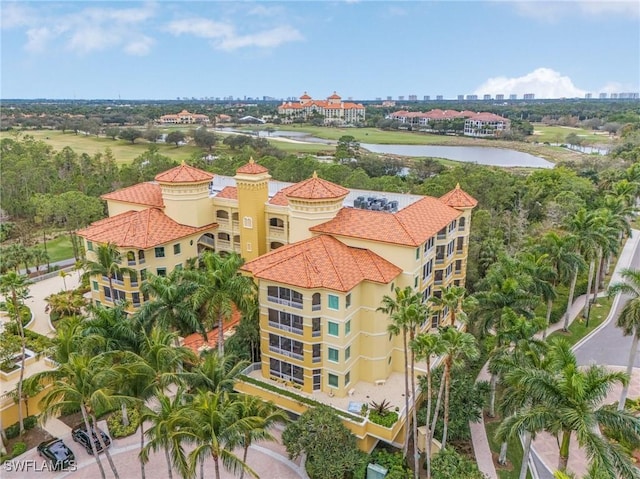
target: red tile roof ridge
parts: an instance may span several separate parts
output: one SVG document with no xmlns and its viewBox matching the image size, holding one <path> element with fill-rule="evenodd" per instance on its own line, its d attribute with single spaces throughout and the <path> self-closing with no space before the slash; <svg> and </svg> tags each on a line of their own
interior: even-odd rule
<svg viewBox="0 0 640 479">
<path fill-rule="evenodd" d="M 155 176 L 155 180 L 158 182 L 169 183 L 196 183 L 210 181 L 214 176 L 213 174 L 187 164 L 183 161 L 181 164 L 164 172 L 162 172 Z"/>
</svg>

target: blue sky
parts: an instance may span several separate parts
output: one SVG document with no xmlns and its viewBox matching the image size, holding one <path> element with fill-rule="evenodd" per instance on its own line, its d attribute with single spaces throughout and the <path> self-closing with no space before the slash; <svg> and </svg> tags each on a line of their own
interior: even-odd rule
<svg viewBox="0 0 640 479">
<path fill-rule="evenodd" d="M 297 97 L 306 91 L 314 98 L 324 98 L 336 90 L 343 98 L 370 99 L 413 95 L 452 98 L 460 94 L 512 94 L 535 93 L 537 98 L 582 97 L 585 93 L 640 92 L 640 1 L 615 2 L 586 0 L 542 1 L 384 1 L 362 0 L 330 1 L 166 1 L 144 2 L 122 1 L 11 2 L 4 0 L 0 3 L 1 45 L 0 98 L 173 99 L 180 97 Z"/>
</svg>

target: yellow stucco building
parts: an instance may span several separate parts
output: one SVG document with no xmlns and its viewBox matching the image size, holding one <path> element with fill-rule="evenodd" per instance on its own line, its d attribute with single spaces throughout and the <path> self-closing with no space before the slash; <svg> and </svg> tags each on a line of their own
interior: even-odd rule
<svg viewBox="0 0 640 479">
<path fill-rule="evenodd" d="M 353 414 L 344 420 L 358 438 L 362 449 L 370 451 L 379 439 L 401 445 L 407 415 L 404 406 L 404 364 L 401 338 L 391 338 L 387 331 L 388 317 L 378 310 L 384 294 L 392 295 L 395 287 L 412 286 L 426 300 L 451 285 L 464 285 L 471 214 L 477 202 L 458 186 L 440 198 L 348 189 L 316 176 L 295 184 L 272 181 L 267 169 L 250 160 L 231 177 L 215 176 L 184 164 L 158 175 L 153 182 L 140 184 L 105 195 L 110 216 L 77 233 L 85 239 L 88 258 L 92 259 L 95 244 L 114 243 L 135 273 L 117 280 L 115 298 L 110 298 L 107 278 L 92 278 L 93 301 L 111 305 L 114 299 L 127 299 L 133 311 L 145 301 L 138 288 L 146 273 L 167 274 L 207 248 L 223 253 L 236 251 L 246 259 L 243 272 L 254 277 L 259 289 L 262 362 L 248 369 L 246 380 L 239 381 L 237 389 L 272 400 L 285 409 L 299 413 L 315 400 Z M 360 405 L 385 399 L 398 409 L 400 420 L 390 429 L 359 418 Z M 421 328 L 426 331 L 449 319 L 446 309 L 425 320 Z"/>
</svg>

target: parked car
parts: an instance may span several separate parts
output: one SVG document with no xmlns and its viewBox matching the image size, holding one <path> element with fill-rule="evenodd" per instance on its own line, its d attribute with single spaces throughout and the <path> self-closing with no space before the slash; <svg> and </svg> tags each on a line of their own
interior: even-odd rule
<svg viewBox="0 0 640 479">
<path fill-rule="evenodd" d="M 50 461 L 51 465 L 54 470 L 58 470 L 70 468 L 75 462 L 75 457 L 73 453 L 60 438 L 55 438 L 41 443 L 37 447 L 38 454 L 42 457 Z"/>
<path fill-rule="evenodd" d="M 89 454 L 93 454 L 93 451 L 88 431 L 82 426 L 72 429 L 72 439 L 82 445 Z M 98 453 L 102 452 L 103 448 L 97 435 L 96 429 L 101 436 L 102 440 L 106 447 L 109 447 L 111 443 L 110 437 L 103 431 L 99 428 L 92 428 L 92 433 L 91 435 Z"/>
</svg>

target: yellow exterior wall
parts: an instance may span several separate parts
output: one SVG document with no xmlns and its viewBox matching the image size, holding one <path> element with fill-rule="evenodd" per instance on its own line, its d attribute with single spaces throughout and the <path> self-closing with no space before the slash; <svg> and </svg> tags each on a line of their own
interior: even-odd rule
<svg viewBox="0 0 640 479">
<path fill-rule="evenodd" d="M 164 210 L 165 214 L 178 223 L 195 227 L 200 227 L 208 225 L 214 222 L 214 217 L 213 204 L 209 196 L 209 182 L 201 183 L 179 183 L 161 184 L 162 196 L 165 207 Z"/>
<path fill-rule="evenodd" d="M 289 204 L 289 219 L 290 223 L 289 240 L 292 243 L 310 238 L 314 235 L 308 230 L 314 226 L 321 224 L 335 218 L 343 203 L 343 198 L 338 199 L 320 200 L 307 200 L 295 198 L 288 198 Z"/>
<path fill-rule="evenodd" d="M 254 259 L 266 253 L 266 243 L 265 206 L 268 200 L 268 182 L 270 175 L 266 174 L 239 174 L 235 176 L 237 186 L 240 234 L 240 248 L 242 257 L 247 261 Z"/>
<path fill-rule="evenodd" d="M 149 206 L 118 201 L 112 200 L 107 200 L 107 204 L 108 212 L 109 217 L 115 216 L 119 214 L 124 213 L 128 211 L 141 211 L 145 210 L 149 208 Z"/>
</svg>

